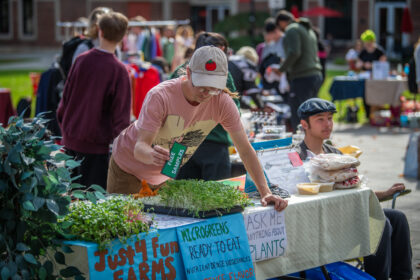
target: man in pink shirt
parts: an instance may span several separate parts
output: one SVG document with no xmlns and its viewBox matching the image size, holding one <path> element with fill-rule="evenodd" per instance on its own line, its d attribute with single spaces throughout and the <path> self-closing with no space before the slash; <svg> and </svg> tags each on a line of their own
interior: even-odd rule
<svg viewBox="0 0 420 280">
<path fill-rule="evenodd" d="M 133 123 L 127 128 L 115 139 L 109 168 L 107 190 L 111 193 L 137 193 L 140 189 L 142 180 L 147 181 L 153 188 L 165 182 L 169 178 L 161 173 L 162 168 L 169 159 L 169 151 L 175 141 L 187 147 L 181 164 L 185 164 L 212 129 L 220 123 L 229 134 L 244 163 L 246 168 L 256 185 L 261 196 L 262 205 L 274 204 L 276 210 L 283 210 L 287 205 L 287 201 L 276 195 L 273 195 L 268 187 L 262 168 L 255 152 L 251 146 L 241 123 L 239 113 L 231 97 L 235 95 L 226 88 L 226 82 L 228 70 L 227 57 L 219 48 L 212 46 L 205 46 L 195 51 L 187 68 L 187 75 L 161 83 L 148 92 L 138 120 Z"/>
</svg>

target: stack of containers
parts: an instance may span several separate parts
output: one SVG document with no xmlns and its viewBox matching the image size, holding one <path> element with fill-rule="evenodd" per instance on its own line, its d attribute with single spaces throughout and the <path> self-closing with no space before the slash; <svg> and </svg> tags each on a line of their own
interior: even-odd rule
<svg viewBox="0 0 420 280">
<path fill-rule="evenodd" d="M 356 167 L 360 164 L 359 160 L 353 157 L 348 155 L 334 154 L 320 154 L 310 159 L 309 175 L 311 182 L 334 182 L 334 189 L 345 189 L 354 188 L 360 186 L 361 181 Z"/>
</svg>

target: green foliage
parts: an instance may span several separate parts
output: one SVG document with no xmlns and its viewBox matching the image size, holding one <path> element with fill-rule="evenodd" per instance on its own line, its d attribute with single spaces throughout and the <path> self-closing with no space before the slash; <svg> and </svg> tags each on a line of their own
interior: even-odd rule
<svg viewBox="0 0 420 280">
<path fill-rule="evenodd" d="M 247 30 L 251 29 L 250 15 L 249 11 L 244 13 L 239 13 L 235 15 L 226 17 L 224 20 L 219 22 L 214 25 L 214 32 L 223 33 L 227 34 L 234 31 Z M 255 28 L 263 28 L 265 19 L 271 16 L 266 12 L 261 12 L 259 11 L 255 13 Z"/>
<path fill-rule="evenodd" d="M 158 204 L 168 207 L 177 208 L 185 208 L 197 217 L 199 217 L 198 211 L 223 210 L 228 211 L 234 207 L 237 206 L 245 207 L 252 204 L 246 194 L 243 193 L 234 187 L 219 182 L 198 180 L 168 180 L 165 184 L 159 191 L 159 199 Z M 148 203 L 153 202 L 154 198 L 152 196 L 150 199 L 145 198 L 142 200 Z"/>
<path fill-rule="evenodd" d="M 131 197 L 117 196 L 112 196 L 105 200 L 95 204 L 88 202 L 78 202 L 72 203 L 70 213 L 61 219 L 60 223 L 62 227 L 68 228 L 68 232 L 77 239 L 98 243 L 99 250 L 105 249 L 108 244 L 113 240 L 118 237 L 123 243 L 130 237 L 138 234 L 142 232 L 148 232 L 149 226 L 143 212 L 143 204 L 138 200 Z"/>
<path fill-rule="evenodd" d="M 243 46 L 248 46 L 255 47 L 259 43 L 263 41 L 262 30 L 264 23 L 265 19 L 269 17 L 269 13 L 259 11 L 255 13 L 255 22 L 254 26 L 251 25 L 249 12 L 236 14 L 236 15 L 226 17 L 223 21 L 216 23 L 214 27 L 214 32 L 221 33 L 225 36 L 229 43 L 229 46 L 236 51 Z M 249 31 L 252 29 L 254 33 L 253 39 L 249 34 Z M 234 36 L 233 32 L 237 33 Z"/>
<path fill-rule="evenodd" d="M 1 279 L 52 279 L 59 276 L 53 274 L 52 256 L 47 253 L 52 250 L 56 251 L 62 246 L 58 239 L 66 236 L 64 230 L 56 223 L 59 217 L 68 213 L 72 189 L 81 186 L 74 183 L 71 174 L 71 168 L 65 163 L 72 161 L 71 157 L 57 152 L 62 147 L 55 144 L 53 140 L 47 138 L 45 125 L 46 121 L 41 115 L 26 124 L 21 117 L 12 117 L 9 121 L 9 126 L 6 130 L 0 126 L 0 271 Z M 80 271 L 75 268 L 69 268 L 73 276 L 80 275 Z M 56 254 L 55 260 L 61 264 L 61 258 Z M 86 191 L 81 193 L 86 195 Z M 104 193 L 103 189 L 99 192 Z"/>
</svg>

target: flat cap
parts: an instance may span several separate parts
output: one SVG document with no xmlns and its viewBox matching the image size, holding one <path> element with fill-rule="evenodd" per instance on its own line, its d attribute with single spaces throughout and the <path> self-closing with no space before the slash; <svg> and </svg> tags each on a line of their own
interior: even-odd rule
<svg viewBox="0 0 420 280">
<path fill-rule="evenodd" d="M 301 119 L 303 119 L 319 113 L 328 112 L 335 113 L 337 112 L 336 107 L 332 102 L 323 99 L 317 98 L 311 98 L 302 103 L 299 107 L 297 111 L 298 117 Z"/>
</svg>

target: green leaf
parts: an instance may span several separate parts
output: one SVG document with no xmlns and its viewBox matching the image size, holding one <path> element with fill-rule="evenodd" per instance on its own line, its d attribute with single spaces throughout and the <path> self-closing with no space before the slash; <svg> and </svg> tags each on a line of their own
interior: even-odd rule
<svg viewBox="0 0 420 280">
<path fill-rule="evenodd" d="M 48 177 L 53 184 L 58 184 L 58 180 L 57 179 L 54 175 L 50 173 Z"/>
<path fill-rule="evenodd" d="M 36 210 L 32 202 L 27 200 L 27 202 L 26 200 L 23 204 L 23 208 L 26 210 L 31 211 L 36 211 Z"/>
<path fill-rule="evenodd" d="M 100 186 L 95 184 L 93 184 L 88 188 L 90 189 L 94 189 L 92 190 L 98 191 L 104 194 L 107 192 Z"/>
<path fill-rule="evenodd" d="M 42 280 L 46 279 L 47 275 L 47 270 L 43 267 L 41 267 L 38 272 L 38 275 L 41 280 Z"/>
<path fill-rule="evenodd" d="M 35 162 L 36 160 L 36 159 L 31 157 L 27 157 L 25 154 L 21 153 L 21 158 L 22 158 L 24 163 L 27 165 L 29 165 Z"/>
<path fill-rule="evenodd" d="M 36 154 L 39 156 L 44 155 L 48 155 L 50 154 L 52 150 L 49 147 L 45 146 L 41 146 L 41 147 L 37 152 Z"/>
<path fill-rule="evenodd" d="M 63 179 L 68 180 L 70 180 L 70 172 L 65 168 L 61 167 L 56 170 L 58 176 Z"/>
<path fill-rule="evenodd" d="M 21 243 L 17 243 L 16 248 L 16 250 L 21 251 L 27 251 L 31 249 L 25 244 L 20 242 Z"/>
<path fill-rule="evenodd" d="M 31 171 L 27 171 L 25 172 L 21 175 L 21 179 L 22 181 L 30 177 L 31 175 L 32 177 L 33 172 Z"/>
<path fill-rule="evenodd" d="M 33 204 L 36 210 L 37 210 L 43 206 L 45 202 L 45 198 L 39 197 L 34 197 L 33 202 Z"/>
<path fill-rule="evenodd" d="M 65 221 L 61 223 L 61 228 L 66 229 L 70 227 L 73 223 L 68 221 Z"/>
<path fill-rule="evenodd" d="M 52 274 L 53 272 L 53 265 L 51 261 L 49 260 L 47 260 L 43 265 L 44 269 L 45 268 L 47 272 L 47 274 Z"/>
<path fill-rule="evenodd" d="M 1 278 L 4 280 L 9 279 L 10 275 L 10 271 L 9 271 L 8 267 L 4 266 L 1 270 Z"/>
<path fill-rule="evenodd" d="M 24 255 L 24 259 L 28 262 L 36 265 L 37 263 L 37 262 L 33 255 L 29 253 L 25 254 Z"/>
<path fill-rule="evenodd" d="M 57 153 L 54 157 L 55 160 L 57 161 L 61 161 L 71 159 L 72 157 L 66 154 L 62 153 Z"/>
<path fill-rule="evenodd" d="M 89 192 L 87 192 L 86 195 L 88 200 L 95 204 L 97 202 L 97 198 L 96 197 L 93 193 Z"/>
<path fill-rule="evenodd" d="M 6 181 L 0 179 L 0 192 L 2 192 L 6 191 L 7 187 L 8 186 Z"/>
<path fill-rule="evenodd" d="M 106 198 L 101 192 L 97 191 L 95 191 L 94 194 L 96 195 L 97 199 L 106 199 Z"/>
<path fill-rule="evenodd" d="M 57 263 L 62 264 L 64 265 L 65 263 L 65 257 L 63 253 L 61 252 L 56 252 L 54 256 L 54 257 L 57 262 Z"/>
<path fill-rule="evenodd" d="M 73 277 L 73 276 L 81 274 L 81 272 L 75 267 L 71 266 L 69 267 L 68 267 L 64 269 L 60 270 L 60 275 L 64 277 Z"/>
<path fill-rule="evenodd" d="M 59 207 L 56 202 L 55 200 L 51 199 L 47 199 L 46 201 L 48 209 L 52 212 L 57 215 L 59 215 Z"/>
<path fill-rule="evenodd" d="M 72 169 L 77 167 L 80 166 L 80 162 L 78 162 L 74 160 L 67 160 L 66 162 L 66 166 Z"/>
<path fill-rule="evenodd" d="M 73 191 L 72 194 L 75 198 L 81 199 L 85 199 L 85 194 L 84 192 L 80 190 L 75 190 L 77 191 Z"/>
<path fill-rule="evenodd" d="M 21 143 L 17 143 L 9 152 L 7 158 L 10 162 L 16 164 L 20 164 L 21 162 L 20 153 L 19 153 L 22 148 L 22 147 Z"/>
<path fill-rule="evenodd" d="M 77 183 L 73 183 L 70 185 L 70 189 L 73 189 L 71 190 L 76 189 L 84 188 L 86 187 L 82 185 Z"/>
</svg>

